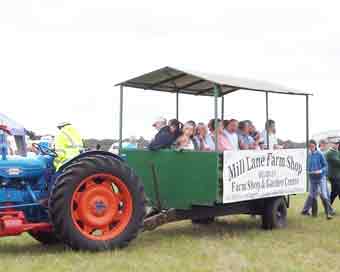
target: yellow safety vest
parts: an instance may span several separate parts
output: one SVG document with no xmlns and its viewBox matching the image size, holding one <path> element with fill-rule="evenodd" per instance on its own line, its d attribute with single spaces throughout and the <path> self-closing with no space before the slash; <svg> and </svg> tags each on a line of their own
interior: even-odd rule
<svg viewBox="0 0 340 272">
<path fill-rule="evenodd" d="M 61 128 L 56 136 L 55 141 L 55 149 L 58 155 L 59 156 L 54 159 L 54 165 L 56 169 L 57 171 L 59 168 L 64 162 L 69 160 L 73 158 L 79 154 L 84 148 L 83 141 L 81 136 L 79 132 L 71 125 L 67 125 L 62 128 Z"/>
</svg>

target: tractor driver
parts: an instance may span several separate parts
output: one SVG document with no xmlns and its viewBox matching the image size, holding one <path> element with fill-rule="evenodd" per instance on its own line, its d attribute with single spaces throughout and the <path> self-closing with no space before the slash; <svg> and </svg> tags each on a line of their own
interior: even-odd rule
<svg viewBox="0 0 340 272">
<path fill-rule="evenodd" d="M 59 130 L 58 134 L 56 135 L 55 142 L 55 149 L 58 155 L 59 156 L 55 158 L 54 163 L 56 170 L 60 169 L 59 168 L 64 162 L 73 158 L 79 154 L 84 150 L 84 146 L 82 138 L 80 134 L 76 128 L 71 125 L 71 123 L 63 122 L 57 126 Z"/>
</svg>

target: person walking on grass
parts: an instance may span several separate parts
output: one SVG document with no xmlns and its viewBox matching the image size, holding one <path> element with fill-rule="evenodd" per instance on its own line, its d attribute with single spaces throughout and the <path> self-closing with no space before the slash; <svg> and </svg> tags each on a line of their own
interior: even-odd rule
<svg viewBox="0 0 340 272">
<path fill-rule="evenodd" d="M 321 139 L 319 142 L 319 149 L 325 157 L 327 161 L 328 165 L 328 174 L 330 170 L 329 160 L 328 162 L 326 155 L 330 147 L 330 144 L 325 139 Z M 328 199 L 331 203 L 331 195 L 328 187 L 328 183 L 327 176 L 324 180 L 323 178 L 320 188 L 321 191 L 323 191 L 323 189 L 326 193 L 328 197 Z M 314 200 L 312 210 L 312 215 L 317 216 L 318 210 L 318 205 L 317 200 Z M 331 214 L 335 216 L 335 212 L 333 208 Z"/>
<path fill-rule="evenodd" d="M 328 141 L 324 139 L 321 139 L 319 142 L 319 150 L 325 155 L 330 148 L 330 145 Z"/>
<path fill-rule="evenodd" d="M 340 154 L 339 150 L 340 144 L 340 140 L 337 140 L 331 147 L 328 151 L 325 156 L 328 163 L 329 168 L 328 175 L 331 185 L 331 188 L 330 201 L 332 205 L 334 201 L 338 196 L 340 200 Z"/>
<path fill-rule="evenodd" d="M 319 149 L 324 155 L 327 161 L 326 155 L 332 145 L 333 144 L 324 139 L 321 139 L 319 142 Z M 328 198 L 330 199 L 331 196 L 330 191 L 328 186 L 328 182 L 329 178 L 327 179 L 326 180 L 326 185 L 325 189 L 327 190 Z M 329 165 L 329 161 L 328 164 L 329 168 L 330 167 Z"/>
<path fill-rule="evenodd" d="M 330 203 L 326 190 L 323 189 L 325 182 L 328 166 L 327 162 L 324 156 L 321 151 L 317 150 L 317 144 L 315 140 L 310 140 L 308 146 L 309 150 L 308 157 L 308 170 L 310 186 L 309 190 L 309 194 L 305 202 L 304 207 L 302 211 L 302 215 L 309 215 L 309 210 L 313 207 L 313 202 L 317 199 L 318 195 L 320 195 L 327 219 L 332 219 L 333 210 Z"/>
</svg>

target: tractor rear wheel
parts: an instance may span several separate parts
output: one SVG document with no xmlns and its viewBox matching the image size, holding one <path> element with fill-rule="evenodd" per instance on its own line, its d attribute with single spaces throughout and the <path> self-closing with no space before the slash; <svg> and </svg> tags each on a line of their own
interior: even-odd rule
<svg viewBox="0 0 340 272">
<path fill-rule="evenodd" d="M 108 156 L 96 155 L 92 155 L 80 159 L 75 163 L 67 167 L 57 179 L 49 201 L 49 208 L 52 224 L 59 239 L 73 249 L 95 251 L 124 247 L 137 236 L 138 232 L 142 229 L 145 212 L 145 198 L 143 186 L 139 179 L 125 163 Z"/>
<path fill-rule="evenodd" d="M 264 210 L 262 216 L 262 227 L 265 229 L 269 230 L 278 228 L 278 229 L 286 227 L 287 223 L 287 206 L 284 197 L 276 197 L 278 198 L 273 198 L 266 200 Z"/>
<path fill-rule="evenodd" d="M 36 231 L 30 231 L 29 234 L 30 236 L 39 242 L 45 245 L 50 245 L 60 243 L 60 241 L 56 236 L 54 232 Z"/>
</svg>

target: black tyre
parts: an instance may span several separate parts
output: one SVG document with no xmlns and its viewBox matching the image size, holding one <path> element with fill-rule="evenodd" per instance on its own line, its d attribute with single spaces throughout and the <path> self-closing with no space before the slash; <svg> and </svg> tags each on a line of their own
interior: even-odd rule
<svg viewBox="0 0 340 272">
<path fill-rule="evenodd" d="M 36 240 L 41 243 L 45 245 L 49 245 L 56 244 L 60 243 L 60 241 L 56 236 L 54 232 L 36 231 L 35 232 L 31 231 L 30 233 L 29 231 L 29 235 Z"/>
<path fill-rule="evenodd" d="M 273 198 L 266 200 L 264 209 L 262 217 L 262 227 L 269 230 L 274 229 L 278 229 L 286 227 L 287 223 L 287 206 L 284 197 L 279 197 L 277 198 Z"/>
<path fill-rule="evenodd" d="M 215 218 L 213 217 L 206 217 L 208 218 L 192 219 L 192 224 L 205 225 L 212 224 L 215 220 Z"/>
<path fill-rule="evenodd" d="M 145 198 L 143 186 L 139 179 L 125 163 L 108 156 L 96 155 L 80 158 L 82 159 L 67 167 L 57 179 L 54 187 L 52 191 L 49 203 L 49 209 L 51 220 L 57 236 L 61 241 L 73 249 L 94 251 L 111 249 L 124 247 L 137 236 L 138 232 L 142 229 L 145 212 Z"/>
</svg>

